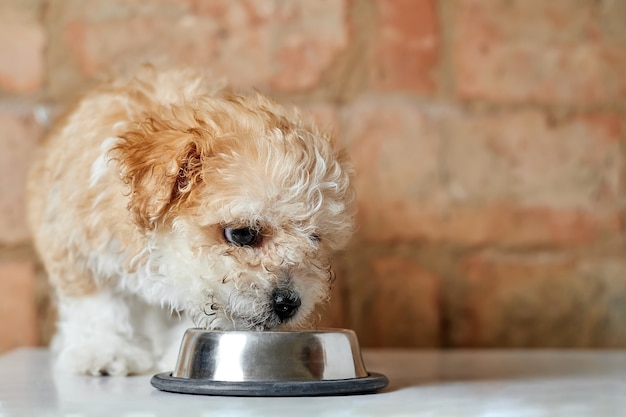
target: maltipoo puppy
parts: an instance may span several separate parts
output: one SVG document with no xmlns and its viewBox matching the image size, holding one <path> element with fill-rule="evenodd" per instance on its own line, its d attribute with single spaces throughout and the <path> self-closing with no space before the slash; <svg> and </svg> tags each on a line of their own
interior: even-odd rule
<svg viewBox="0 0 626 417">
<path fill-rule="evenodd" d="M 353 232 L 353 192 L 350 183 L 351 172 L 345 154 L 336 150 L 330 138 L 293 112 L 258 94 L 238 94 L 214 87 L 208 79 L 187 70 L 161 72 L 148 68 L 131 80 L 110 82 L 87 95 L 57 124 L 41 148 L 28 181 L 29 217 L 37 249 L 58 299 L 58 330 L 52 345 L 58 369 L 95 375 L 122 375 L 143 373 L 159 369 L 172 369 L 183 330 L 191 326 L 227 330 L 301 329 L 314 326 L 314 307 L 327 299 L 333 278 L 330 261 L 331 252 L 344 246 Z"/>
</svg>

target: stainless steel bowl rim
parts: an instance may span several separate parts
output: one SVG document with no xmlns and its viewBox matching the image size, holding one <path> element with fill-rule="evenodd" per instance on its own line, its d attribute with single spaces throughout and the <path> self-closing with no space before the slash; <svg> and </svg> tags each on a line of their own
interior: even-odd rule
<svg viewBox="0 0 626 417">
<path fill-rule="evenodd" d="M 177 364 L 172 374 L 173 378 L 183 378 L 227 382 L 272 381 L 279 382 L 341 380 L 367 377 L 368 373 L 363 362 L 356 334 L 349 329 L 319 329 L 303 331 L 266 331 L 262 332 L 246 331 L 218 331 L 198 329 L 188 329 L 182 340 Z"/>
</svg>

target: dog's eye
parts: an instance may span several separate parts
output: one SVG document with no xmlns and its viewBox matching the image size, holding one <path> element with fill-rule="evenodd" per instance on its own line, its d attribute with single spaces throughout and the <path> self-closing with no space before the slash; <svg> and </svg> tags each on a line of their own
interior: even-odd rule
<svg viewBox="0 0 626 417">
<path fill-rule="evenodd" d="M 319 243 L 321 239 L 319 235 L 318 234 L 314 234 L 310 236 L 310 240 L 314 242 L 315 243 Z"/>
<path fill-rule="evenodd" d="M 241 228 L 235 228 L 225 227 L 224 230 L 224 237 L 228 242 L 237 246 L 252 246 L 258 242 L 259 234 L 258 230 L 249 227 Z"/>
</svg>

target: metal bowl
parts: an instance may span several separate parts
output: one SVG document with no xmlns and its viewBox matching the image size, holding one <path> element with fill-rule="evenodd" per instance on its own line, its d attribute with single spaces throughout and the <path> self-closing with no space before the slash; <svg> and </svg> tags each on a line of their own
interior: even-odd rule
<svg viewBox="0 0 626 417">
<path fill-rule="evenodd" d="M 361 355 L 357 337 L 353 331 L 338 329 L 292 332 L 273 331 L 263 332 L 233 331 L 210 331 L 198 329 L 188 329 L 183 337 L 177 363 L 173 372 L 154 375 L 152 382 L 153 386 L 163 390 L 198 394 L 264 396 L 315 395 L 360 393 L 374 391 L 387 385 L 388 381 L 385 376 L 367 372 Z"/>
</svg>

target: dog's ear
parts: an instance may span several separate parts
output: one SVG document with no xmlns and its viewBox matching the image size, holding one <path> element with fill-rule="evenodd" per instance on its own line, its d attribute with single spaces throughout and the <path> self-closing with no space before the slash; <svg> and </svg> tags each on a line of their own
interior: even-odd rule
<svg viewBox="0 0 626 417">
<path fill-rule="evenodd" d="M 118 162 L 121 178 L 129 187 L 130 199 L 128 207 L 137 226 L 151 230 L 169 213 L 186 201 L 195 188 L 196 184 L 202 181 L 202 162 L 208 151 L 208 139 L 199 130 L 177 126 L 171 123 L 151 117 L 119 136 L 119 140 L 112 149 L 112 159 Z"/>
</svg>

